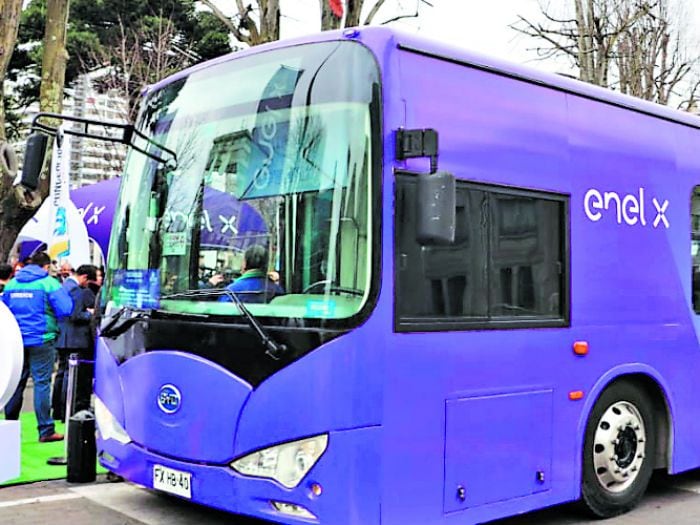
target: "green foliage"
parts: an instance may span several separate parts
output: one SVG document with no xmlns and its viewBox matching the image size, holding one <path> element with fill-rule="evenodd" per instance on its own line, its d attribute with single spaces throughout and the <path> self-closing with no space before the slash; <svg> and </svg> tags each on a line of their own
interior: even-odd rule
<svg viewBox="0 0 700 525">
<path fill-rule="evenodd" d="M 194 50 L 204 61 L 205 60 L 226 54 L 232 51 L 230 44 L 228 29 L 221 20 L 212 13 L 203 11 L 197 13 L 196 20 L 196 24 L 193 29 L 193 35 L 195 43 Z"/>
<path fill-rule="evenodd" d="M 13 142 L 18 141 L 21 137 L 21 130 L 23 125 L 21 113 L 21 105 L 19 102 L 19 97 L 5 93 L 3 100 L 5 115 L 5 129 L 6 137 L 9 142 Z"/>
<path fill-rule="evenodd" d="M 135 32 L 149 34 L 149 30 L 164 20 L 173 25 L 176 32 L 178 46 L 193 51 L 199 60 L 206 60 L 231 51 L 228 32 L 223 23 L 210 13 L 195 11 L 195 0 L 71 0 L 67 44 L 69 59 L 66 72 L 66 87 L 81 73 L 103 65 L 105 58 L 110 56 L 110 51 L 121 44 L 125 37 Z M 10 63 L 7 78 L 11 81 L 22 80 L 13 97 L 12 106 L 17 107 L 25 106 L 39 98 L 40 67 L 43 50 L 42 43 L 46 10 L 46 0 L 31 0 L 22 12 L 17 46 Z"/>
</svg>

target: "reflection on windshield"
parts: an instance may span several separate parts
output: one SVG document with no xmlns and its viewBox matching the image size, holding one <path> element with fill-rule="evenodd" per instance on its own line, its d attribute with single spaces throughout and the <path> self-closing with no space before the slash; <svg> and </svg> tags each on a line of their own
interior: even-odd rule
<svg viewBox="0 0 700 525">
<path fill-rule="evenodd" d="M 140 128 L 177 153 L 178 167 L 172 172 L 137 153 L 131 152 L 118 208 L 109 263 L 114 277 L 108 284 L 107 298 L 115 305 L 134 305 L 135 297 L 168 295 L 189 290 L 227 288 L 238 293 L 256 315 L 291 317 L 344 318 L 356 315 L 369 296 L 371 271 L 372 161 L 373 111 L 377 111 L 378 77 L 373 59 L 365 47 L 349 42 L 329 42 L 255 55 L 204 69 L 153 94 L 143 107 Z M 236 315 L 235 305 L 200 295 L 184 299 L 156 301 L 161 309 L 183 312 Z"/>
</svg>

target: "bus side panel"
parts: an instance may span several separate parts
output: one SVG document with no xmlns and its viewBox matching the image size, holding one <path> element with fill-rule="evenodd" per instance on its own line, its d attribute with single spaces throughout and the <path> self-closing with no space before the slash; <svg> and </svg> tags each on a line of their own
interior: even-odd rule
<svg viewBox="0 0 700 525">
<path fill-rule="evenodd" d="M 674 408 L 671 472 L 676 472 L 697 466 L 700 459 L 698 452 L 697 397 L 700 393 L 696 376 L 700 366 L 700 356 L 690 300 L 690 195 L 694 184 L 678 167 L 678 159 L 696 150 L 700 132 L 665 121 L 570 95 L 568 99 L 571 161 L 570 175 L 576 185 L 572 195 L 572 258 L 573 322 L 586 328 L 585 335 L 591 347 L 590 361 L 596 361 L 596 373 L 602 375 L 609 369 L 624 362 L 649 364 L 670 384 L 669 401 Z M 602 196 L 602 210 L 593 206 L 597 196 L 596 192 Z M 617 199 L 628 204 L 621 210 L 617 205 Z M 640 204 L 635 214 L 634 201 Z"/>
<path fill-rule="evenodd" d="M 467 504 L 474 506 L 497 502 L 503 499 L 503 495 L 524 496 L 549 490 L 550 486 L 552 434 L 552 391 L 537 391 L 474 397 L 446 401 L 445 472 L 445 513 L 463 510 Z M 478 484 L 465 476 L 465 466 L 481 473 Z M 504 417 L 508 418 L 508 425 L 503 425 Z M 467 442 L 471 444 L 467 447 L 463 445 Z"/>
<path fill-rule="evenodd" d="M 570 327 L 560 328 L 394 334 L 387 355 L 384 476 L 393 489 L 383 491 L 383 523 L 475 523 L 579 498 L 583 433 L 593 397 L 619 372 L 645 373 L 647 369 L 670 386 L 668 403 L 673 409 L 671 471 L 677 471 L 698 466 L 697 382 L 695 376 L 700 364 L 694 314 L 690 305 L 689 202 L 692 184 L 677 171 L 678 156 L 690 154 L 698 133 L 684 133 L 678 124 L 492 73 L 410 53 L 401 53 L 403 93 L 406 103 L 406 128 L 435 128 L 440 136 L 440 169 L 454 173 L 459 179 L 569 194 L 570 258 L 568 272 L 571 284 Z M 533 427 L 546 418 L 553 420 L 551 471 L 544 473 L 552 488 L 529 496 L 493 479 L 488 501 L 471 500 L 467 485 L 463 511 L 444 514 L 444 504 L 456 488 L 446 485 L 446 467 L 473 485 L 484 482 L 483 472 L 465 460 L 445 467 L 446 457 L 446 434 L 445 400 L 543 390 L 552 390 L 552 413 L 531 415 Z M 502 429 L 487 427 L 495 448 L 503 446 L 508 435 L 508 413 L 503 415 Z M 575 341 L 588 341 L 590 353 L 582 358 L 571 351 Z M 602 209 L 585 207 L 593 189 L 601 194 Z M 425 160 L 399 164 L 403 168 L 426 171 Z M 464 448 L 484 441 L 484 436 L 463 436 Z M 584 402 L 568 399 L 572 391 L 583 391 Z M 478 411 L 464 408 L 464 421 L 478 416 Z M 385 282 L 394 282 L 395 274 L 385 267 Z M 629 195 L 625 210 L 615 208 L 616 196 L 621 205 Z"/>
<path fill-rule="evenodd" d="M 582 383 L 570 372 L 563 373 L 575 359 L 570 349 L 574 339 L 569 328 L 562 329 L 503 331 L 463 331 L 424 333 L 395 333 L 388 348 L 384 419 L 386 443 L 384 461 L 383 524 L 416 523 L 473 523 L 571 498 L 574 481 L 571 466 L 575 451 L 574 441 L 561 438 L 569 428 L 573 434 L 579 415 L 576 404 L 567 399 L 568 386 L 572 391 Z M 400 52 L 402 93 L 406 103 L 406 128 L 434 128 L 439 132 L 439 169 L 451 172 L 462 180 L 511 185 L 570 193 L 571 181 L 566 175 L 568 160 L 565 95 L 558 92 L 412 53 Z M 448 400 L 551 391 L 551 402 L 543 403 L 518 420 L 518 429 L 547 428 L 556 412 L 557 427 L 542 437 L 542 466 L 517 467 L 521 481 L 526 479 L 525 468 L 531 468 L 529 481 L 536 483 L 541 469 L 544 490 L 523 498 L 525 481 L 513 483 L 508 479 L 507 446 L 533 442 L 526 436 L 515 438 L 506 409 L 492 426 L 478 426 L 487 433 L 473 437 L 465 425 L 485 410 L 478 402 L 467 405 L 447 422 L 445 407 Z M 504 462 L 496 472 L 482 473 L 471 461 L 474 443 L 485 443 L 500 435 L 512 436 L 511 442 L 493 442 L 491 453 Z M 426 172 L 427 164 L 422 158 L 399 164 L 399 167 Z M 456 503 L 457 479 L 465 490 L 464 501 Z M 394 269 L 385 267 L 385 283 L 395 281 Z M 446 437 L 446 425 L 464 430 Z M 484 475 L 496 485 L 484 486 Z M 450 453 L 462 447 L 464 455 Z M 516 457 L 512 466 L 522 463 Z"/>
</svg>

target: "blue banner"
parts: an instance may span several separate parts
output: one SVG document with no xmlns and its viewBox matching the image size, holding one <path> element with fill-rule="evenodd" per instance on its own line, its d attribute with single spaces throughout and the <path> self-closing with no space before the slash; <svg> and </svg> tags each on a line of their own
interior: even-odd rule
<svg viewBox="0 0 700 525">
<path fill-rule="evenodd" d="M 290 127 L 289 114 L 295 89 L 303 71 L 281 66 L 270 79 L 262 93 L 261 99 L 258 105 L 256 123 L 250 140 L 252 146 L 247 167 L 243 176 L 238 178 L 236 192 L 240 200 L 282 194 L 282 179 L 285 167 L 286 153 Z"/>
</svg>

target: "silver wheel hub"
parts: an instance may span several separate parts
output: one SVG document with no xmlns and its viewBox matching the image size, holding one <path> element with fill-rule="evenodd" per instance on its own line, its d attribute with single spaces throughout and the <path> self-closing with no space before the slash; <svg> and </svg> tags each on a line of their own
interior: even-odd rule
<svg viewBox="0 0 700 525">
<path fill-rule="evenodd" d="M 609 407 L 599 420 L 594 436 L 593 451 L 593 462 L 597 478 L 602 487 L 611 493 L 617 493 L 625 490 L 634 482 L 640 471 L 645 458 L 646 435 L 643 420 L 639 411 L 632 403 L 625 401 L 618 401 Z"/>
</svg>

